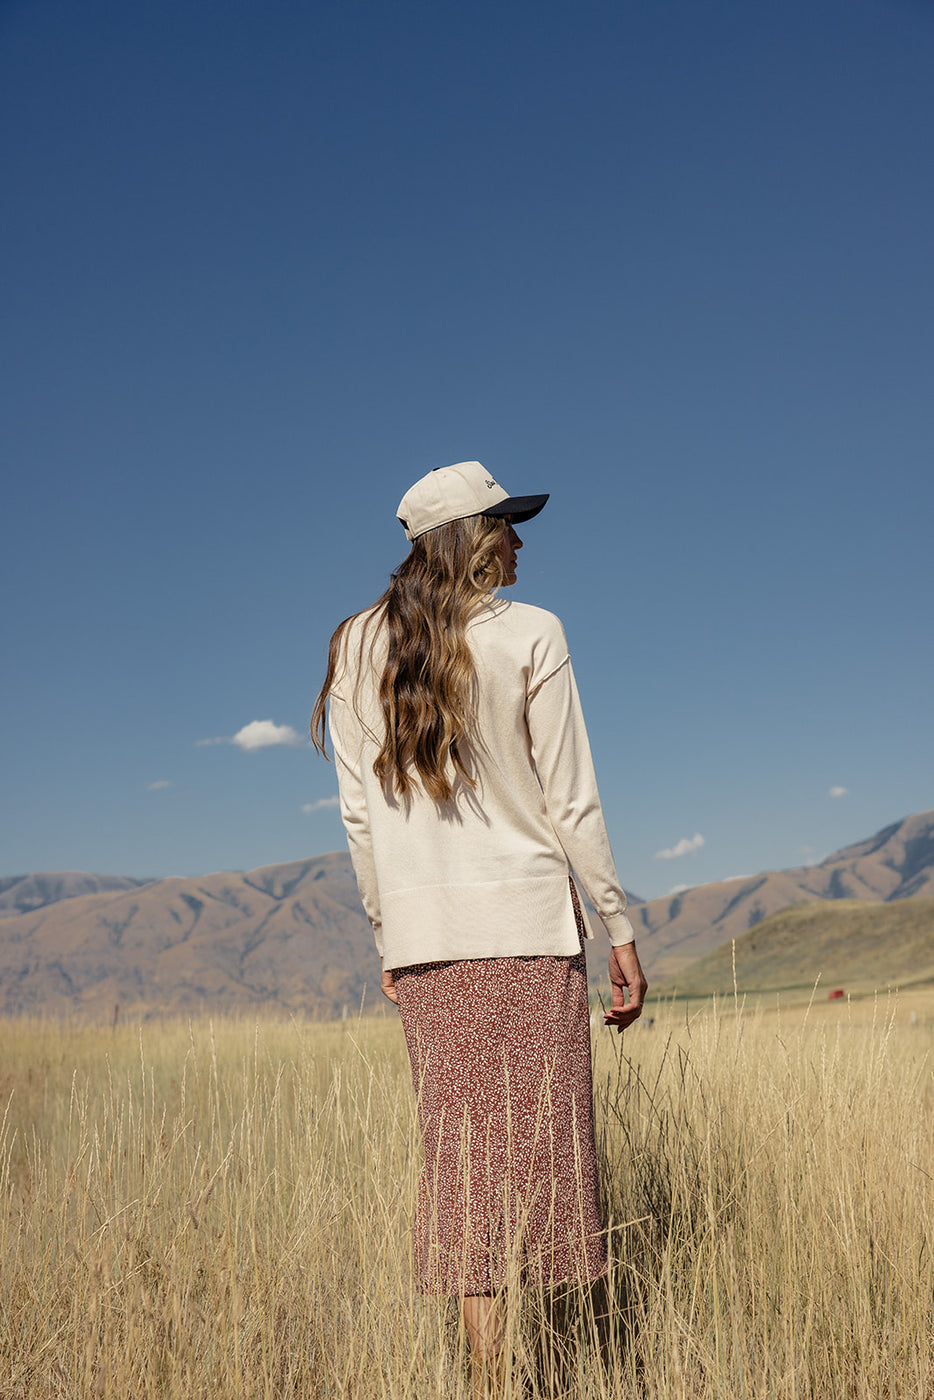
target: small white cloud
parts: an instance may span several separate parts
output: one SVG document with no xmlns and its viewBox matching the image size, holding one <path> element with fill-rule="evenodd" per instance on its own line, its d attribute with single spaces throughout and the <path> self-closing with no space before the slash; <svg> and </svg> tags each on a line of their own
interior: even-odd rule
<svg viewBox="0 0 934 1400">
<path fill-rule="evenodd" d="M 832 798 L 841 798 L 849 794 L 849 790 L 846 786 L 835 785 L 830 787 L 828 795 Z"/>
<path fill-rule="evenodd" d="M 156 780 L 146 785 L 146 791 L 155 791 L 169 788 L 173 786 L 173 782 L 170 780 Z"/>
<path fill-rule="evenodd" d="M 655 858 L 666 860 L 675 859 L 685 855 L 692 854 L 696 852 L 705 845 L 704 837 L 698 832 L 691 838 L 682 838 L 673 847 L 661 850 L 655 853 Z"/>
<path fill-rule="evenodd" d="M 302 737 L 291 726 L 275 724 L 272 720 L 255 720 L 244 726 L 233 736 L 232 742 L 244 751 L 252 751 L 271 746 L 297 746 L 303 742 Z"/>
<path fill-rule="evenodd" d="M 195 741 L 195 746 L 205 746 L 221 744 L 232 744 L 247 752 L 253 751 L 272 746 L 299 746 L 305 741 L 295 729 L 288 725 L 278 725 L 271 720 L 254 720 L 244 726 L 232 736 L 221 736 Z"/>
<path fill-rule="evenodd" d="M 668 891 L 669 897 L 679 895 L 692 887 L 685 884 L 677 884 Z"/>
<path fill-rule="evenodd" d="M 335 795 L 334 796 L 323 798 L 313 802 L 304 804 L 301 809 L 304 814 L 308 814 L 327 809 L 338 808 L 340 801 L 339 796 Z"/>
</svg>

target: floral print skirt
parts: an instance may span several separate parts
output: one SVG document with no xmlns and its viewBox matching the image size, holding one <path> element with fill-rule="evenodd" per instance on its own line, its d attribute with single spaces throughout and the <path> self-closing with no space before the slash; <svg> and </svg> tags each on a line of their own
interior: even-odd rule
<svg viewBox="0 0 934 1400">
<path fill-rule="evenodd" d="M 394 970 L 394 980 L 415 1084 L 425 1157 L 419 1186 L 415 1246 L 420 1283 L 425 1292 L 462 1295 L 491 1293 L 508 1282 L 533 1281 L 544 1286 L 591 1280 L 606 1272 L 606 1242 L 601 1221 L 594 1135 L 589 1014 L 584 950 L 574 957 L 512 957 L 417 964 Z M 583 928 L 577 894 L 572 882 L 571 895 L 582 940 Z"/>
</svg>

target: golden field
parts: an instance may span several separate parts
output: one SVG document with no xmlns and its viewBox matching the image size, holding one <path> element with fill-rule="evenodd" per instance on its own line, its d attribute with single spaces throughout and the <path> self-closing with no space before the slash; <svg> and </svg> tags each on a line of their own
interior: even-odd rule
<svg viewBox="0 0 934 1400">
<path fill-rule="evenodd" d="M 466 1397 L 471 1391 L 453 1305 L 419 1295 L 413 1280 L 410 1239 L 418 1165 L 412 1086 L 400 1027 L 391 1016 L 332 1024 L 238 1020 L 172 1021 L 112 1029 L 33 1019 L 0 1021 L 0 1175 L 0 1397 L 53 1397 L 277 1398 Z M 613 1248 L 607 1318 L 599 1296 L 563 1302 L 508 1294 L 509 1395 L 695 1400 L 753 1397 L 914 1400 L 934 1395 L 934 1005 L 930 989 L 915 989 L 909 998 L 752 1011 L 730 1002 L 651 1007 L 655 1020 L 619 1037 L 595 1028 L 598 1130 Z"/>
</svg>

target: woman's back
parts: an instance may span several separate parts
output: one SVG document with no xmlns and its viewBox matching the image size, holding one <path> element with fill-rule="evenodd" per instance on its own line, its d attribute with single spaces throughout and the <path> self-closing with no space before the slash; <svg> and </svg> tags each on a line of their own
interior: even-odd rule
<svg viewBox="0 0 934 1400">
<path fill-rule="evenodd" d="M 373 770 L 383 725 L 378 686 L 385 658 L 385 633 L 373 612 L 361 614 L 346 630 L 342 662 L 332 687 L 330 724 L 340 780 L 343 814 L 371 920 L 381 925 L 381 952 L 387 969 L 429 959 L 575 953 L 580 942 L 568 889 L 568 857 L 602 918 L 621 920 L 617 932 L 631 937 L 606 837 L 591 759 L 564 633 L 558 618 L 541 608 L 490 597 L 479 606 L 466 631 L 474 666 L 474 737 L 462 756 L 474 786 L 456 778 L 452 801 L 438 804 L 417 786 L 404 797 L 392 795 Z M 378 890 L 378 909 L 368 902 Z"/>
</svg>

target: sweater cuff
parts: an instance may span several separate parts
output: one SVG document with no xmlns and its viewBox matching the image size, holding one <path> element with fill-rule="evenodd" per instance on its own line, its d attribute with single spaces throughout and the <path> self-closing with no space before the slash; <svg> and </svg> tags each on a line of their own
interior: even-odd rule
<svg viewBox="0 0 934 1400">
<path fill-rule="evenodd" d="M 612 946 L 618 946 L 630 943 L 635 941 L 635 934 L 630 922 L 625 913 L 620 912 L 615 914 L 598 915 L 603 923 Z"/>
</svg>

